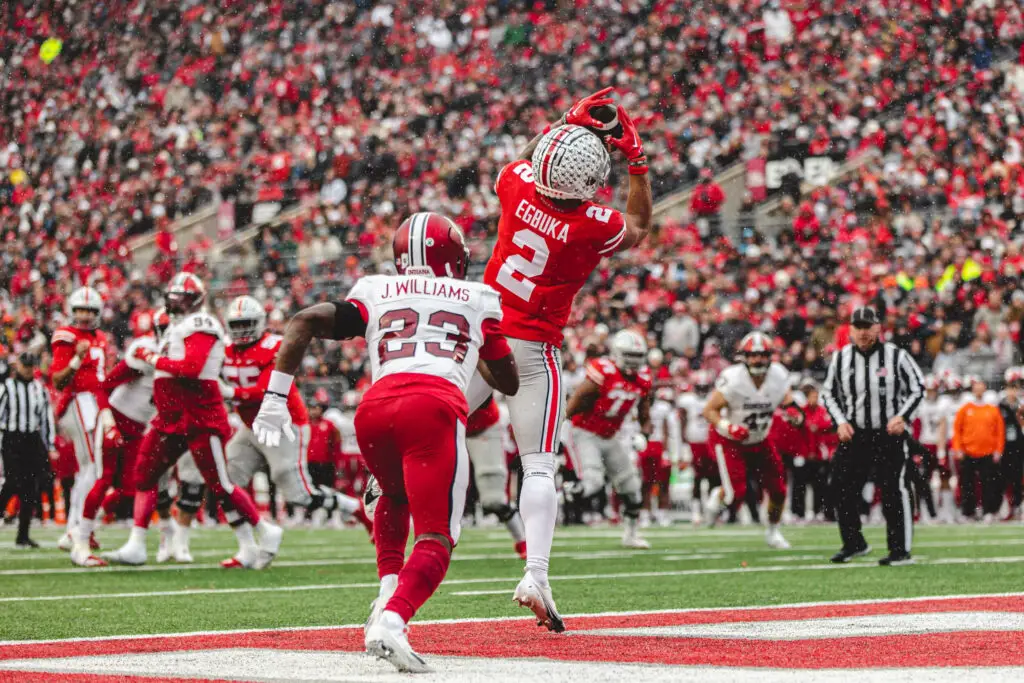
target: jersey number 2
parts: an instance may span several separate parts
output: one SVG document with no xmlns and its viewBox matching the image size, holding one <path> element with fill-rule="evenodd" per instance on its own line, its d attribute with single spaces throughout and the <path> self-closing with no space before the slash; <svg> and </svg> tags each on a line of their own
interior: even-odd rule
<svg viewBox="0 0 1024 683">
<path fill-rule="evenodd" d="M 513 235 L 512 242 L 518 247 L 533 250 L 533 256 L 529 260 L 519 254 L 510 255 L 501 266 L 496 278 L 496 282 L 507 291 L 526 301 L 530 301 L 533 292 L 536 286 L 530 279 L 543 273 L 550 254 L 546 240 L 540 235 L 530 230 L 523 229 Z M 522 277 L 517 280 L 516 274 Z"/>
<path fill-rule="evenodd" d="M 382 315 L 378 323 L 378 329 L 390 328 L 383 336 L 378 346 L 378 354 L 381 365 L 392 360 L 411 357 L 416 353 L 419 342 L 411 339 L 416 334 L 420 321 L 417 311 L 407 308 L 387 312 Z M 427 353 L 436 357 L 453 360 L 460 365 L 464 360 L 468 347 L 470 328 L 468 321 L 464 316 L 446 311 L 436 311 L 428 316 L 427 325 L 444 330 L 447 334 L 444 342 L 424 342 L 424 349 Z M 444 344 L 453 344 L 452 348 L 445 348 Z M 407 338 L 411 341 L 399 341 Z"/>
</svg>

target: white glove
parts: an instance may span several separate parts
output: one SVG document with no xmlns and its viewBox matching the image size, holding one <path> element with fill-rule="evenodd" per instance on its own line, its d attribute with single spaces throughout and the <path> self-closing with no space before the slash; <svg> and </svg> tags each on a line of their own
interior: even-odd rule
<svg viewBox="0 0 1024 683">
<path fill-rule="evenodd" d="M 235 388 L 225 382 L 221 380 L 218 380 L 219 387 L 222 398 L 229 400 L 235 398 Z"/>
<path fill-rule="evenodd" d="M 259 412 L 253 423 L 252 430 L 260 444 L 272 447 L 280 446 L 282 433 L 290 441 L 295 441 L 296 435 L 291 426 L 291 419 L 286 397 L 269 391 L 264 396 Z"/>
</svg>

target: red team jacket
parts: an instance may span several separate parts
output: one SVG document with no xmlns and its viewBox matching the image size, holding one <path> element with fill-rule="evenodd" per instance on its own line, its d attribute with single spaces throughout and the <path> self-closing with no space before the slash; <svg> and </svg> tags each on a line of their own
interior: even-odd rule
<svg viewBox="0 0 1024 683">
<path fill-rule="evenodd" d="M 341 445 L 341 435 L 336 426 L 328 420 L 322 418 L 310 421 L 310 440 L 307 457 L 308 463 L 325 464 L 338 464 L 342 460 Z"/>
<path fill-rule="evenodd" d="M 95 395 L 100 408 L 106 407 L 106 393 L 101 386 L 106 372 L 109 341 L 105 333 L 99 330 L 83 330 L 65 325 L 54 332 L 51 339 L 53 359 L 51 366 L 51 373 L 56 373 L 65 369 L 75 355 L 75 349 L 80 341 L 89 341 L 91 350 L 83 357 L 81 365 L 67 385 L 58 394 L 55 406 L 55 417 L 59 420 L 77 393 L 86 392 Z"/>
<path fill-rule="evenodd" d="M 494 188 L 502 206 L 497 243 L 485 270 L 484 281 L 502 295 L 503 317 L 501 331 L 511 338 L 561 345 L 573 300 L 602 258 L 614 252 L 624 239 L 626 231 L 623 215 L 616 210 L 587 201 L 570 212 L 559 211 L 536 194 L 531 161 L 519 160 L 505 166 L 499 174 Z"/>
<path fill-rule="evenodd" d="M 283 340 L 281 336 L 267 332 L 254 344 L 242 348 L 233 344 L 227 346 L 222 376 L 228 383 L 236 388 L 234 398 L 237 412 L 246 426 L 251 427 L 258 412 L 268 385 L 275 363 L 276 356 Z M 309 423 L 308 412 L 297 386 L 294 382 L 287 400 L 293 424 L 300 426 Z"/>
<path fill-rule="evenodd" d="M 574 415 L 572 419 L 573 425 L 604 438 L 611 438 L 617 433 L 626 417 L 635 404 L 651 391 L 652 381 L 649 370 L 645 367 L 640 369 L 635 375 L 628 377 L 621 372 L 610 359 L 598 358 L 588 362 L 586 369 L 586 377 L 600 386 L 600 395 L 589 412 Z"/>
</svg>

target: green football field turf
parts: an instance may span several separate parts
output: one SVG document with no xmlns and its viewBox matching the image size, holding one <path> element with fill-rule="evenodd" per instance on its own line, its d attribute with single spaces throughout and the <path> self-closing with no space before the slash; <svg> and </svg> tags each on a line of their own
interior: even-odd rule
<svg viewBox="0 0 1024 683">
<path fill-rule="evenodd" d="M 559 528 L 556 537 L 551 569 L 555 597 L 564 615 L 620 611 L 779 604 L 814 601 L 992 593 L 1020 590 L 1024 550 L 1024 525 L 1007 524 L 991 526 L 932 526 L 917 529 L 914 551 L 918 566 L 882 569 L 875 564 L 884 553 L 884 528 L 867 528 L 867 538 L 875 549 L 871 555 L 844 566 L 829 565 L 826 560 L 839 546 L 835 526 L 789 527 L 784 531 L 794 548 L 775 552 L 764 545 L 762 531 L 754 527 L 695 529 L 685 525 L 647 531 L 652 551 L 629 551 L 620 547 L 618 528 Z M 269 571 L 222 571 L 217 563 L 234 552 L 234 540 L 230 530 L 201 528 L 193 531 L 194 566 L 150 565 L 143 568 L 78 569 L 55 546 L 58 530 L 39 530 L 35 536 L 48 547 L 35 552 L 13 550 L 13 528 L 0 529 L 0 640 L 14 640 L 350 624 L 362 623 L 377 589 L 373 549 L 362 530 L 300 529 L 286 531 L 281 553 Z M 510 597 L 523 569 L 503 528 L 465 530 L 445 583 L 416 618 L 429 619 L 524 615 Z M 125 529 L 106 528 L 98 536 L 106 549 L 117 547 L 128 535 Z M 150 561 L 155 553 L 156 531 L 150 533 Z"/>
</svg>

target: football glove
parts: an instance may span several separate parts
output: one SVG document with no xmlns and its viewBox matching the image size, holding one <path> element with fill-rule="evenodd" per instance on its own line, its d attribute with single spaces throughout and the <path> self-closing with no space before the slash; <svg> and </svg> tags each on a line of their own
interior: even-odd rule
<svg viewBox="0 0 1024 683">
<path fill-rule="evenodd" d="M 726 420 L 722 420 L 718 426 L 719 432 L 731 439 L 738 442 L 744 442 L 749 436 L 749 429 L 743 425 L 730 423 Z"/>
<path fill-rule="evenodd" d="M 627 160 L 629 166 L 627 171 L 632 175 L 642 175 L 648 172 L 647 158 L 644 152 L 643 145 L 636 126 L 624 108 L 620 104 L 617 108 L 618 119 L 623 129 L 621 138 L 614 138 L 610 136 L 605 136 L 605 142 L 623 153 Z"/>
<path fill-rule="evenodd" d="M 156 352 L 141 345 L 135 349 L 133 357 L 147 364 L 155 366 L 156 361 L 159 356 Z"/>
<path fill-rule="evenodd" d="M 260 409 L 253 423 L 252 430 L 260 444 L 270 447 L 280 446 L 282 434 L 290 441 L 295 441 L 296 436 L 293 429 L 286 396 L 274 392 L 266 391 Z"/>
<path fill-rule="evenodd" d="M 604 124 L 593 117 L 590 112 L 592 108 L 614 104 L 614 100 L 605 96 L 613 91 L 614 87 L 607 87 L 577 101 L 563 117 L 565 124 L 600 129 Z"/>
</svg>

